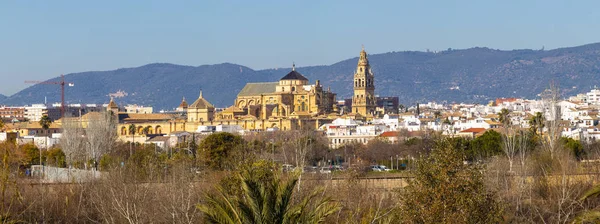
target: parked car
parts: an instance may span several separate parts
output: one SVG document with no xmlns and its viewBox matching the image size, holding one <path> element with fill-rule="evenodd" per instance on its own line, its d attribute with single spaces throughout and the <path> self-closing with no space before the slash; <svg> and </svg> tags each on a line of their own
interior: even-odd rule
<svg viewBox="0 0 600 224">
<path fill-rule="evenodd" d="M 331 172 L 331 168 L 329 167 L 321 167 L 320 172 L 320 173 L 325 174 L 330 174 Z"/>
<path fill-rule="evenodd" d="M 392 170 L 383 165 L 379 165 L 379 169 L 382 171 L 390 171 Z"/>
<path fill-rule="evenodd" d="M 383 169 L 382 171 L 378 165 L 372 165 L 371 168 L 372 171 L 379 172 L 383 171 Z"/>
<path fill-rule="evenodd" d="M 343 166 L 339 165 L 333 165 L 332 169 L 335 171 L 344 171 L 345 169 Z"/>
<path fill-rule="evenodd" d="M 377 172 L 390 171 L 392 170 L 383 165 L 372 165 L 371 168 L 371 170 Z"/>
</svg>

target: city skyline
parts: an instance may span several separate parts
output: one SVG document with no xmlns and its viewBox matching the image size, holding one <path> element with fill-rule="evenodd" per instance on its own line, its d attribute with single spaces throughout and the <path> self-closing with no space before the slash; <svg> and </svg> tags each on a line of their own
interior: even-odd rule
<svg viewBox="0 0 600 224">
<path fill-rule="evenodd" d="M 289 67 L 293 60 L 300 66 L 325 65 L 353 57 L 364 43 L 370 54 L 412 50 L 422 51 L 484 47 L 507 50 L 516 49 L 551 49 L 581 45 L 598 42 L 595 38 L 600 31 L 591 28 L 600 26 L 600 18 L 593 10 L 599 3 L 590 1 L 573 4 L 549 1 L 486 3 L 463 1 L 456 3 L 434 1 L 422 3 L 398 2 L 379 2 L 375 5 L 360 1 L 350 2 L 316 2 L 308 3 L 252 2 L 198 2 L 168 3 L 149 1 L 143 4 L 136 2 L 113 2 L 93 3 L 71 2 L 46 2 L 34 3 L 22 2 L 2 3 L 0 10 L 0 25 L 6 32 L 0 39 L 0 60 L 5 63 L 0 69 L 0 76 L 6 79 L 0 86 L 0 94 L 10 95 L 26 87 L 23 80 L 44 80 L 64 74 L 87 71 L 110 70 L 159 62 L 196 66 L 229 62 L 257 69 Z"/>
</svg>

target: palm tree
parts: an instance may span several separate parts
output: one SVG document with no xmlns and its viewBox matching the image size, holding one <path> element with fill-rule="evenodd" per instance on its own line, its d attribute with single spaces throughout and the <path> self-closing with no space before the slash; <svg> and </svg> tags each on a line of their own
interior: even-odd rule
<svg viewBox="0 0 600 224">
<path fill-rule="evenodd" d="M 600 211 L 590 210 L 592 211 L 585 211 L 576 217 L 573 223 L 596 223 L 600 222 Z M 600 185 L 597 185 L 586 192 L 580 199 L 580 201 L 584 201 L 590 198 L 596 197 L 600 196 Z"/>
<path fill-rule="evenodd" d="M 128 132 L 132 137 L 132 144 L 135 144 L 135 136 L 136 128 L 134 124 L 130 124 L 128 128 Z M 132 154 L 132 146 L 130 143 L 130 157 Z"/>
<path fill-rule="evenodd" d="M 498 113 L 499 118 L 499 122 L 503 124 L 501 125 L 507 126 L 509 123 L 510 122 L 509 117 L 509 113 L 508 109 L 504 108 Z"/>
<path fill-rule="evenodd" d="M 148 135 L 151 127 L 149 126 L 147 126 L 142 129 L 142 133 L 145 135 Z"/>
<path fill-rule="evenodd" d="M 434 113 L 434 117 L 437 123 L 438 120 L 441 116 L 441 112 L 439 111 L 435 111 Z"/>
<path fill-rule="evenodd" d="M 531 131 L 534 135 L 541 134 L 544 127 L 544 117 L 542 113 L 540 112 L 536 112 L 529 122 L 531 130 Z M 539 129 L 539 133 L 538 131 Z"/>
<path fill-rule="evenodd" d="M 277 174 L 272 177 L 260 180 L 256 178 L 257 174 L 250 171 L 244 171 L 239 177 L 242 185 L 242 195 L 238 196 L 232 193 L 228 193 L 222 186 L 217 187 L 217 193 L 206 195 L 204 204 L 196 205 L 198 209 L 205 214 L 206 220 L 209 223 L 233 224 L 252 223 L 286 224 L 289 223 L 320 223 L 324 222 L 326 217 L 334 213 L 340 209 L 340 205 L 327 198 L 317 198 L 321 191 L 315 191 L 298 203 L 292 203 L 292 197 L 294 192 L 294 188 L 298 180 L 297 175 L 292 176 L 288 181 L 283 182 Z"/>
<path fill-rule="evenodd" d="M 49 135 L 48 130 L 52 122 L 50 118 L 49 118 L 47 114 L 44 114 L 41 118 L 39 122 L 39 123 L 43 130 L 45 130 L 46 134 L 47 137 Z M 40 149 L 40 165 L 42 165 L 42 154 Z M 48 138 L 46 138 L 46 151 L 48 147 Z"/>
</svg>

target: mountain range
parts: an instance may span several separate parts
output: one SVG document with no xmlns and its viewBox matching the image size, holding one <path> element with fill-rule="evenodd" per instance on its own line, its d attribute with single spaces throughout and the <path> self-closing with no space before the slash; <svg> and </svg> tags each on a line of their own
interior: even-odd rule
<svg viewBox="0 0 600 224">
<path fill-rule="evenodd" d="M 564 97 L 588 91 L 596 85 L 600 85 L 600 42 L 581 46 L 548 50 L 500 50 L 478 47 L 458 50 L 452 49 L 436 52 L 404 51 L 369 55 L 369 60 L 375 75 L 376 94 L 382 96 L 398 96 L 401 104 L 409 105 L 431 101 L 444 102 L 486 103 L 490 100 L 501 97 L 521 97 L 533 99 L 553 81 L 561 87 L 561 93 Z M 238 92 L 249 82 L 268 82 L 277 81 L 289 72 L 291 68 L 257 70 L 241 65 L 226 63 L 213 65 L 189 66 L 164 63 L 156 63 L 133 68 L 125 68 L 109 71 L 92 71 L 64 75 L 66 80 L 75 84 L 73 87 L 66 87 L 65 96 L 68 103 L 107 103 L 112 95 L 118 104 L 124 105 L 128 104 L 149 105 L 156 109 L 171 109 L 177 107 L 184 96 L 190 104 L 194 101 L 202 89 L 204 98 L 218 107 L 226 107 L 232 104 Z M 313 82 L 318 79 L 322 84 L 338 94 L 338 100 L 351 97 L 353 73 L 359 59 L 355 57 L 329 65 L 301 67 L 295 69 Z M 60 90 L 58 86 L 36 84 L 2 100 L 0 95 L 0 104 L 21 105 L 44 102 L 44 96 L 51 102 L 60 102 Z M 60 77 L 56 77 L 47 81 L 58 81 Z"/>
</svg>

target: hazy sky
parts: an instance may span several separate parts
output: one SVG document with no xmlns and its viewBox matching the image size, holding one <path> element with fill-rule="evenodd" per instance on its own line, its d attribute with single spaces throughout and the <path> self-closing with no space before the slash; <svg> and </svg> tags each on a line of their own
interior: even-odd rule
<svg viewBox="0 0 600 224">
<path fill-rule="evenodd" d="M 241 64 L 256 69 L 291 66 L 293 61 L 298 66 L 329 64 L 358 55 L 362 43 L 370 54 L 393 51 L 481 47 L 502 49 L 541 48 L 549 49 L 600 42 L 600 1 L 533 1 L 525 0 L 507 1 L 365 1 L 257 1 L 122 1 L 58 1 L 0 1 L 0 93 L 10 95 L 25 87 L 24 80 L 44 80 L 67 73 L 97 70 L 111 70 L 124 67 L 135 67 L 154 62 L 164 62 L 194 66 L 227 62 Z"/>
</svg>

